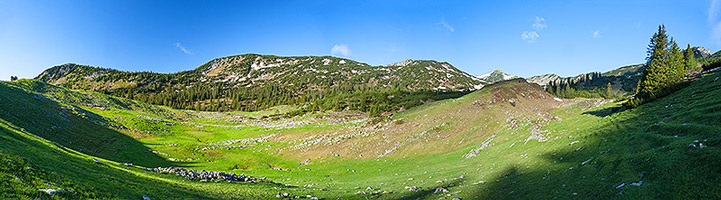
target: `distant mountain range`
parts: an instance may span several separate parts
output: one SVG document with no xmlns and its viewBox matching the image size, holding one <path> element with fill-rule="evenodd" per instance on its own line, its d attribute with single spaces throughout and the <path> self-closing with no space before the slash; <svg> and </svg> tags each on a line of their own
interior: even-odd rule
<svg viewBox="0 0 721 200">
<path fill-rule="evenodd" d="M 536 83 L 542 86 L 545 86 L 552 82 L 557 83 L 582 82 L 586 80 L 591 76 L 596 74 L 600 74 L 600 76 L 615 85 L 623 85 L 623 89 L 626 93 L 635 90 L 635 85 L 641 74 L 644 64 L 636 64 L 634 65 L 628 65 L 606 72 L 600 73 L 596 72 L 586 73 L 571 77 L 564 77 L 554 74 L 548 74 L 538 75 L 526 78 L 530 82 Z M 711 60 L 721 57 L 721 51 L 711 54 L 709 49 L 701 47 L 692 47 L 692 48 L 698 61 Z"/>
<path fill-rule="evenodd" d="M 570 77 L 564 77 L 554 74 L 547 74 L 535 76 L 527 78 L 527 81 L 538 84 L 550 91 L 555 91 L 559 88 L 550 88 L 548 87 L 563 85 L 570 85 L 570 87 L 576 90 L 595 91 L 607 91 L 616 96 L 624 96 L 633 94 L 636 89 L 638 81 L 640 80 L 642 71 L 644 64 L 639 64 L 633 65 L 624 66 L 614 70 L 606 72 L 592 72 Z"/>
<path fill-rule="evenodd" d="M 245 54 L 214 59 L 194 69 L 170 74 L 147 72 L 126 72 L 112 69 L 73 64 L 64 64 L 47 69 L 35 78 L 48 83 L 74 89 L 90 90 L 122 97 L 178 108 L 212 110 L 230 110 L 263 104 L 250 110 L 282 104 L 305 104 L 313 99 L 333 98 L 333 105 L 338 103 L 348 105 L 365 102 L 361 99 L 351 100 L 341 98 L 349 97 L 355 91 L 406 91 L 405 96 L 415 91 L 466 92 L 477 90 L 488 84 L 516 78 L 500 70 L 495 70 L 479 76 L 474 76 L 460 70 L 449 63 L 430 60 L 407 60 L 383 66 L 374 66 L 348 59 L 326 56 L 296 56 L 292 57 L 252 54 Z M 570 77 L 562 77 L 555 74 L 538 75 L 527 78 L 528 82 L 546 86 L 550 83 L 572 84 L 581 89 L 605 89 L 609 83 L 620 94 L 628 94 L 634 92 L 643 64 L 626 66 L 604 73 L 593 72 Z M 692 47 L 700 62 L 718 59 L 721 53 L 711 54 L 709 50 L 702 47 Z M 374 94 L 376 103 L 389 105 L 398 103 L 386 103 L 400 92 L 384 92 L 385 97 L 380 98 L 379 94 Z M 438 95 L 422 94 L 419 101 L 434 100 Z M 416 96 L 402 101 L 417 101 Z M 327 102 L 315 102 L 326 104 L 332 104 Z M 212 107 L 213 103 L 221 106 Z"/>
<path fill-rule="evenodd" d="M 551 82 L 575 82 L 580 81 L 584 79 L 591 74 L 598 74 L 598 72 L 594 72 L 590 73 L 581 74 L 571 77 L 562 77 L 558 75 L 554 74 L 548 74 L 532 76 L 526 79 L 530 82 L 536 83 L 542 86 L 546 86 Z M 643 64 L 638 64 L 636 65 L 630 65 L 621 67 L 608 72 L 600 73 L 602 77 L 622 77 L 629 78 L 639 76 L 643 66 Z"/>
<path fill-rule="evenodd" d="M 525 78 L 529 83 L 535 83 L 545 88 L 551 83 L 558 84 L 562 83 L 566 84 L 570 83 L 578 85 L 581 88 L 592 90 L 597 89 L 605 89 L 610 82 L 612 86 L 619 94 L 628 94 L 635 91 L 636 83 L 640 77 L 643 64 L 634 65 L 624 66 L 614 70 L 602 73 L 598 72 L 593 72 L 581 74 L 571 77 L 564 77 L 554 74 L 550 74 L 538 75 Z M 490 83 L 494 83 L 520 77 L 511 75 L 499 70 L 495 70 L 493 71 L 482 75 L 476 76 L 479 79 Z"/>
</svg>

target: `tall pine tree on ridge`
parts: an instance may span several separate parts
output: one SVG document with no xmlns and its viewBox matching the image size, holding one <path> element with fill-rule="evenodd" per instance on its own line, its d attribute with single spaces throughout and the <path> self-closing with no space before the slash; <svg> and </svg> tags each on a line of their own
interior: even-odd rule
<svg viewBox="0 0 721 200">
<path fill-rule="evenodd" d="M 686 69 L 684 60 L 684 56 L 675 41 L 667 35 L 665 25 L 660 25 L 657 33 L 655 33 L 651 39 L 647 52 L 646 65 L 643 70 L 641 79 L 635 95 L 634 99 L 625 104 L 630 107 L 635 107 L 641 104 L 667 95 L 674 91 L 684 80 Z"/>
</svg>

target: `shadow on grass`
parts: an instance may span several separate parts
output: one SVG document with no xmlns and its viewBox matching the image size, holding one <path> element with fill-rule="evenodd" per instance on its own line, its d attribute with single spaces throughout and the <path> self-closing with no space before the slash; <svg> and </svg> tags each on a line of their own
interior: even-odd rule
<svg viewBox="0 0 721 200">
<path fill-rule="evenodd" d="M 56 101 L 48 99 L 41 95 L 29 92 L 4 84 L 0 84 L 0 118 L 25 131 L 56 143 L 67 148 L 90 155 L 118 162 L 128 162 L 148 167 L 165 166 L 173 166 L 178 165 L 147 150 L 148 149 L 144 144 L 129 136 L 107 127 L 116 123 L 94 113 L 71 105 L 62 105 Z"/>
<path fill-rule="evenodd" d="M 625 109 L 626 108 L 621 105 L 616 105 L 616 106 L 604 108 L 602 109 L 593 110 L 584 112 L 583 114 L 587 114 L 596 116 L 600 117 L 604 117 L 612 115 L 612 114 L 624 111 Z"/>
</svg>

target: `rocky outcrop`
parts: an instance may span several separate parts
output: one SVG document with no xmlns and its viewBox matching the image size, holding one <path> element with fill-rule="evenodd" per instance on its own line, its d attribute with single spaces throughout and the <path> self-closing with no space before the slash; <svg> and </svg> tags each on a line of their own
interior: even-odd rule
<svg viewBox="0 0 721 200">
<path fill-rule="evenodd" d="M 399 62 L 393 63 L 386 66 L 403 66 L 412 65 L 415 61 L 411 59 L 409 59 Z"/>
<path fill-rule="evenodd" d="M 259 181 L 260 179 L 255 178 L 246 176 L 242 174 L 238 175 L 232 173 L 228 173 L 212 171 L 207 171 L 203 170 L 201 171 L 193 170 L 189 170 L 181 168 L 167 167 L 148 168 L 149 171 L 158 173 L 162 173 L 175 174 L 179 176 L 185 177 L 189 179 L 196 180 L 203 182 L 207 181 L 222 180 L 230 182 L 245 182 L 254 183 Z"/>
<path fill-rule="evenodd" d="M 544 86 L 553 81 L 557 81 L 561 79 L 561 77 L 555 74 L 544 74 L 546 75 L 542 75 L 530 77 L 526 79 L 529 82 L 538 84 L 542 86 Z"/>
<path fill-rule="evenodd" d="M 707 58 L 708 57 L 711 55 L 711 51 L 710 50 L 703 47 L 692 47 L 692 49 L 696 55 L 698 55 L 703 58 Z"/>
</svg>

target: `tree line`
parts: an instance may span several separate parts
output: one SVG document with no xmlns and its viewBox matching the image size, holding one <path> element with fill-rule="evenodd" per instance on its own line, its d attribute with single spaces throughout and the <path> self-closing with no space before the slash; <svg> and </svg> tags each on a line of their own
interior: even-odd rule
<svg viewBox="0 0 721 200">
<path fill-rule="evenodd" d="M 426 102 L 459 97 L 469 93 L 468 91 L 444 91 L 422 90 L 409 90 L 398 87 L 394 88 L 378 89 L 377 87 L 350 85 L 335 86 L 327 89 L 296 92 L 294 89 L 275 84 L 269 84 L 262 87 L 233 87 L 223 82 L 217 83 L 197 83 L 182 90 L 163 90 L 158 86 L 123 88 L 101 91 L 107 94 L 159 105 L 169 106 L 173 108 L 203 111 L 257 111 L 280 105 L 293 105 L 301 107 L 295 114 L 331 110 L 335 111 L 352 110 L 367 112 L 372 116 L 376 116 L 386 112 L 396 111 L 417 106 Z"/>
</svg>

